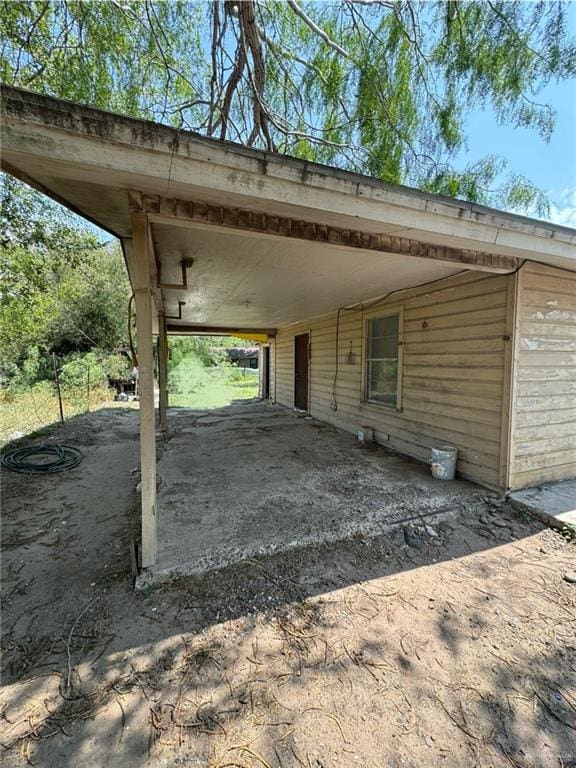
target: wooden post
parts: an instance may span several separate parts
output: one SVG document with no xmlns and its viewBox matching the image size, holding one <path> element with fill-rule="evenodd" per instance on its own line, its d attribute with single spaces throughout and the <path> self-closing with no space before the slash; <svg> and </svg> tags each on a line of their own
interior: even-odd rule
<svg viewBox="0 0 576 768">
<path fill-rule="evenodd" d="M 168 389 L 168 345 L 165 316 L 161 314 L 159 315 L 158 350 L 158 369 L 159 391 L 159 418 L 161 430 L 165 431 L 167 427 Z"/>
<path fill-rule="evenodd" d="M 61 422 L 64 423 L 64 416 L 59 377 L 56 359 L 56 354 L 52 353 L 54 373 L 58 399 L 59 406 L 60 418 Z"/>
<path fill-rule="evenodd" d="M 88 362 L 87 367 L 87 410 L 89 413 L 90 409 L 90 365 Z"/>
<path fill-rule="evenodd" d="M 147 215 L 140 213 L 132 213 L 133 234 L 134 288 L 136 316 L 140 427 L 141 501 L 141 520 L 142 540 L 141 563 L 143 568 L 151 567 L 156 563 L 157 541 L 156 518 L 156 455 L 155 432 L 153 340 L 152 331 L 152 298 L 150 268 L 150 247 Z"/>
</svg>

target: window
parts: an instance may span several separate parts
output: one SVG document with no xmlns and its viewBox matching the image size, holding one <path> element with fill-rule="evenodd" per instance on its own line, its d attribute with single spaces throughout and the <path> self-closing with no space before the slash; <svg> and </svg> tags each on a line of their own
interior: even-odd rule
<svg viewBox="0 0 576 768">
<path fill-rule="evenodd" d="M 369 320 L 367 324 L 366 371 L 366 399 L 371 402 L 394 406 L 398 406 L 399 353 L 400 314 L 394 314 Z"/>
</svg>

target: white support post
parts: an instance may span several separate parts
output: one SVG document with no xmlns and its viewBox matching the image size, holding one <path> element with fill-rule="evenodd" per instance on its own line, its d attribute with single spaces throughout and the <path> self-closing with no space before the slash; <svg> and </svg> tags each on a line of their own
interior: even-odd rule
<svg viewBox="0 0 576 768">
<path fill-rule="evenodd" d="M 159 415 L 160 427 L 162 431 L 166 431 L 168 426 L 167 422 L 168 394 L 168 344 L 165 318 L 164 314 L 160 314 L 159 319 L 158 342 L 158 368 L 159 390 Z"/>
<path fill-rule="evenodd" d="M 157 544 L 156 497 L 156 457 L 154 391 L 154 368 L 152 322 L 152 297 L 150 267 L 150 246 L 147 214 L 139 213 L 132 213 L 133 234 L 134 288 L 135 297 L 139 385 L 141 490 L 141 524 L 142 536 L 141 564 L 144 569 L 153 566 L 156 561 Z"/>
</svg>

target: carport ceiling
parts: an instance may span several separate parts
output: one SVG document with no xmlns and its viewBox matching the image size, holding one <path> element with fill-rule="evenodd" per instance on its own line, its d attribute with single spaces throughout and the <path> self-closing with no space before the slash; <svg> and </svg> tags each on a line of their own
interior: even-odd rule
<svg viewBox="0 0 576 768">
<path fill-rule="evenodd" d="M 264 235 L 253 235 L 233 230 L 223 231 L 199 227 L 188 227 L 154 223 L 151 228 L 156 258 L 161 267 L 162 282 L 177 283 L 181 280 L 181 261 L 190 259 L 194 262 L 187 272 L 188 289 L 163 290 L 164 300 L 168 315 L 177 315 L 179 301 L 186 301 L 181 311 L 182 319 L 170 319 L 171 327 L 195 324 L 211 326 L 254 328 L 285 325 L 344 306 L 370 299 L 398 289 L 449 276 L 462 270 L 458 266 L 402 255 L 368 251 Z"/>
</svg>

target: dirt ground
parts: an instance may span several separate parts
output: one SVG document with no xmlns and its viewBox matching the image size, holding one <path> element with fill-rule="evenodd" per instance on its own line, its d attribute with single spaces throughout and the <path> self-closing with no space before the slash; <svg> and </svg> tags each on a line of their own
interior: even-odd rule
<svg viewBox="0 0 576 768">
<path fill-rule="evenodd" d="M 136 520 L 137 413 L 118 409 L 77 417 L 49 438 L 82 448 L 86 457 L 81 467 L 62 475 L 39 477 L 2 473 L 2 674 L 0 736 L 5 767 L 30 764 L 60 768 L 104 766 L 205 766 L 209 768 L 373 768 L 505 766 L 542 768 L 576 766 L 576 587 L 562 577 L 576 566 L 576 546 L 481 492 L 473 505 L 456 496 L 451 511 L 410 526 L 258 556 L 200 576 L 181 578 L 136 592 L 132 588 L 128 545 Z M 350 506 L 361 502 L 349 488 Z"/>
</svg>

